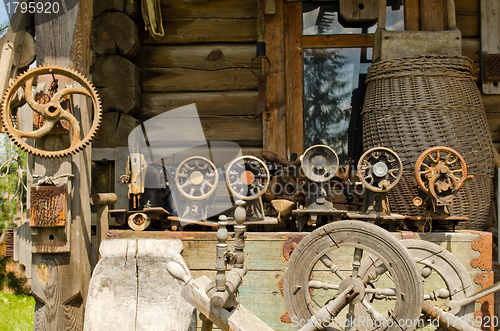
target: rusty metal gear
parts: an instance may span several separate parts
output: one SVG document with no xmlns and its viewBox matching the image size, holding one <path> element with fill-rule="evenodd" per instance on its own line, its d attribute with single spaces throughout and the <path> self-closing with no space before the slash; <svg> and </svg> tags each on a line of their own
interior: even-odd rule
<svg viewBox="0 0 500 331">
<path fill-rule="evenodd" d="M 102 113 L 100 99 L 96 90 L 86 77 L 76 70 L 53 66 L 44 66 L 29 70 L 18 76 L 16 80 L 9 86 L 4 95 L 1 107 L 1 115 L 4 129 L 12 140 L 21 148 L 32 154 L 42 157 L 51 158 L 57 158 L 69 156 L 85 148 L 92 140 L 99 127 Z M 11 107 L 12 99 L 23 86 L 26 102 L 33 111 L 43 117 L 44 122 L 42 127 L 31 132 L 21 131 L 16 128 L 13 122 L 13 115 Z M 50 133 L 52 129 L 60 120 L 64 120 L 68 122 L 71 129 L 70 146 L 62 150 L 48 151 L 31 146 L 21 138 L 38 139 Z M 36 102 L 32 93 L 33 79 L 43 75 L 52 75 L 55 81 L 55 75 L 63 76 L 71 79 L 75 82 L 81 85 L 81 87 L 67 87 L 55 92 L 47 103 L 43 104 Z M 91 126 L 88 132 L 82 134 L 79 121 L 68 111 L 64 110 L 61 106 L 64 96 L 79 94 L 87 96 L 92 100 L 93 108 L 93 117 Z"/>
</svg>

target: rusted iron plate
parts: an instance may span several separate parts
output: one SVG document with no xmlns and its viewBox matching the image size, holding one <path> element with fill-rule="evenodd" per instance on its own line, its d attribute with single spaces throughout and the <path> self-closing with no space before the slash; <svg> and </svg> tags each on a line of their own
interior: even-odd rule
<svg viewBox="0 0 500 331">
<path fill-rule="evenodd" d="M 485 80 L 493 81 L 500 80 L 500 54 L 487 54 L 484 57 Z"/>
<path fill-rule="evenodd" d="M 297 245 L 305 236 L 305 234 L 297 233 L 299 234 L 292 234 L 287 237 L 283 245 L 282 250 L 284 258 L 288 261 L 290 257 L 291 254 Z"/>
<path fill-rule="evenodd" d="M 30 226 L 38 227 L 59 226 L 64 226 L 66 222 L 66 213 L 65 209 L 66 201 L 66 191 L 64 186 L 40 186 L 40 187 L 31 187 Z"/>
<path fill-rule="evenodd" d="M 492 263 L 493 259 L 492 253 L 493 237 L 492 233 L 488 232 L 472 231 L 466 231 L 480 235 L 480 239 L 472 242 L 470 247 L 474 250 L 479 252 L 480 256 L 471 260 L 471 266 L 474 268 L 478 268 L 484 272 L 475 276 L 473 281 L 484 289 L 494 284 L 494 275 Z M 480 309 L 475 310 L 474 317 L 483 322 L 481 330 L 494 330 L 494 323 L 486 323 L 486 320 L 493 321 L 494 313 L 494 294 L 491 294 L 475 301 L 481 305 Z"/>
</svg>

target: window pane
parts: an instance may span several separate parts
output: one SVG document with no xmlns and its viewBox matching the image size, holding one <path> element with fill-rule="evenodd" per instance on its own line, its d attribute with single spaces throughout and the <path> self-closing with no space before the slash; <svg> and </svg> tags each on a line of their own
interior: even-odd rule
<svg viewBox="0 0 500 331">
<path fill-rule="evenodd" d="M 303 35 L 317 35 L 340 34 L 349 34 L 374 33 L 377 26 L 376 21 L 362 22 L 346 22 L 339 14 L 339 1 L 320 2 L 314 1 L 304 1 L 302 5 L 303 11 Z M 403 7 L 398 0 L 389 0 L 386 15 L 386 30 L 404 30 L 404 11 Z"/>
<path fill-rule="evenodd" d="M 304 49 L 304 126 L 305 148 L 318 144 L 324 144 L 329 146 L 338 154 L 341 164 L 348 159 L 348 129 L 352 109 L 354 115 L 360 115 L 364 96 L 366 73 L 372 59 L 372 48 L 324 48 L 322 49 Z M 361 141 L 361 128 L 356 132 L 351 130 L 352 134 L 359 136 L 359 145 Z"/>
</svg>

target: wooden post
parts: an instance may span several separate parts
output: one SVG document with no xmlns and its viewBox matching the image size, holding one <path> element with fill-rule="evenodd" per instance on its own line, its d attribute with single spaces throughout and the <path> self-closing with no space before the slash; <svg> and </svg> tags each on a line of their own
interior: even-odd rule
<svg viewBox="0 0 500 331">
<path fill-rule="evenodd" d="M 34 175 L 44 176 L 73 175 L 71 179 L 65 178 L 57 180 L 55 184 L 66 187 L 67 199 L 66 227 L 71 226 L 67 236 L 69 252 L 55 253 L 40 253 L 45 247 L 33 247 L 32 270 L 32 291 L 36 301 L 35 312 L 34 330 L 83 330 L 84 311 L 90 277 L 91 244 L 90 181 L 90 147 L 73 156 L 59 159 L 42 159 L 35 156 Z M 51 19 L 45 23 L 36 25 L 35 30 L 36 35 L 37 65 L 56 65 L 75 68 L 88 75 L 90 59 L 90 26 L 92 11 L 92 0 L 81 0 L 63 14 L 35 14 L 35 22 L 47 21 L 47 15 L 52 15 Z M 91 113 L 84 97 L 73 96 L 73 115 L 79 120 L 82 132 L 88 132 Z M 61 138 L 54 135 L 47 135 L 44 139 L 44 145 L 57 148 Z M 44 228 L 32 228 L 32 235 L 42 235 Z M 65 84 L 60 81 L 60 86 Z"/>
<path fill-rule="evenodd" d="M 95 257 L 94 262 L 92 268 L 96 265 L 100 258 L 99 249 L 101 243 L 106 237 L 107 232 L 109 228 L 109 206 L 115 204 L 117 200 L 117 195 L 113 193 L 98 193 L 92 195 L 92 204 L 98 206 L 97 215 L 98 220 L 97 221 L 96 231 L 95 252 L 94 251 Z"/>
</svg>

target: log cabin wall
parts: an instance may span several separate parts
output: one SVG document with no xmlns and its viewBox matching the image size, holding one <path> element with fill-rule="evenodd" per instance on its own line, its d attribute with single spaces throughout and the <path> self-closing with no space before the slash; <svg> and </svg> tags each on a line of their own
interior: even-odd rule
<svg viewBox="0 0 500 331">
<path fill-rule="evenodd" d="M 144 24 L 138 8 L 138 0 L 125 0 L 117 5 L 117 1 L 96 5 L 93 27 L 93 48 L 96 54 L 93 69 L 93 80 L 102 96 L 104 114 L 102 128 L 92 146 L 100 148 L 125 147 L 127 133 L 139 123 L 169 110 L 195 102 L 207 140 L 233 141 L 239 144 L 244 152 L 260 152 L 262 148 L 262 116 L 255 118 L 257 107 L 257 79 L 249 69 L 251 59 L 255 56 L 257 33 L 257 0 L 228 0 L 202 1 L 162 0 L 161 7 L 165 36 L 160 40 L 153 39 L 144 28 Z"/>
</svg>

